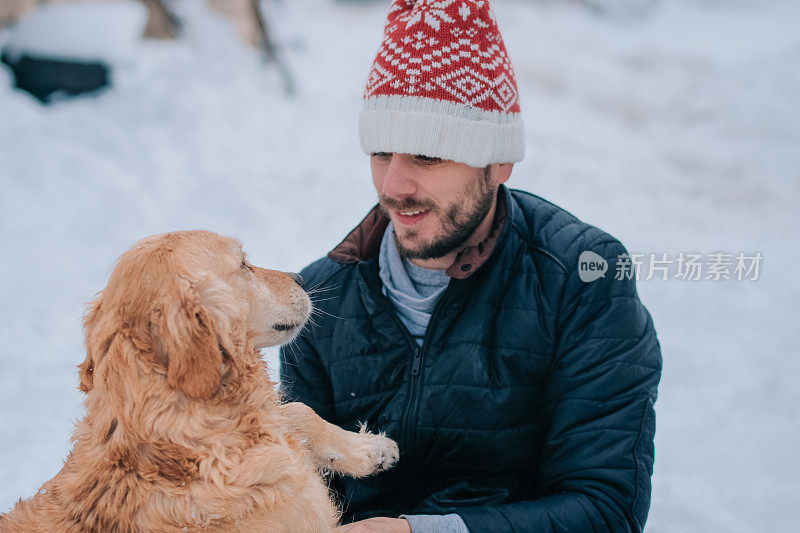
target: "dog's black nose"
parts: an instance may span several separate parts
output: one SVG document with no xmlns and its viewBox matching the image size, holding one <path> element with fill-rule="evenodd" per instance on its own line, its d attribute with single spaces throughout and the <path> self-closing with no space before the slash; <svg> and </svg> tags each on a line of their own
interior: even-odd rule
<svg viewBox="0 0 800 533">
<path fill-rule="evenodd" d="M 303 279 L 301 275 L 297 273 L 289 273 L 289 274 L 293 279 L 296 283 L 302 285 L 304 280 Z"/>
</svg>

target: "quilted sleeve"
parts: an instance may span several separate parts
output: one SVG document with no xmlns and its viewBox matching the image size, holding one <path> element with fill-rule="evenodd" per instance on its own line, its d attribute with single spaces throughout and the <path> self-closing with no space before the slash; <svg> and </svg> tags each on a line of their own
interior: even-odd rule
<svg viewBox="0 0 800 533">
<path fill-rule="evenodd" d="M 307 336 L 302 334 L 290 344 L 281 347 L 279 356 L 280 360 L 280 373 L 281 391 L 286 402 L 296 401 L 304 403 L 313 409 L 319 416 L 328 421 L 333 421 L 333 404 L 330 380 L 315 349 Z"/>
<path fill-rule="evenodd" d="M 279 354 L 281 391 L 285 401 L 299 401 L 309 406 L 321 417 L 330 422 L 335 423 L 333 392 L 330 378 L 320 354 L 326 353 L 324 348 L 320 348 L 314 334 L 315 328 L 310 321 L 293 341 L 281 347 Z M 325 257 L 309 265 L 300 272 L 303 282 L 303 288 L 307 291 L 313 291 L 323 285 L 340 268 L 339 264 Z"/>
<path fill-rule="evenodd" d="M 315 343 L 313 329 L 309 322 L 293 341 L 281 347 L 279 354 L 280 367 L 279 371 L 281 391 L 286 402 L 299 401 L 309 406 L 321 417 L 330 422 L 334 422 L 334 406 L 331 382 Z M 331 262 L 323 258 L 302 270 L 301 275 L 304 280 L 303 286 L 307 290 L 317 287 L 329 272 Z"/>
<path fill-rule="evenodd" d="M 626 254 L 625 247 L 606 236 L 602 241 L 584 248 L 602 257 L 608 265 L 605 275 L 592 281 L 581 281 L 577 269 L 570 273 L 562 295 L 558 321 L 558 342 L 544 393 L 545 400 L 542 416 L 547 428 L 542 448 L 537 477 L 537 499 L 490 507 L 470 508 L 458 511 L 471 531 L 560 532 L 642 532 L 649 508 L 654 455 L 655 413 L 654 408 L 663 363 L 651 316 L 638 298 L 634 279 L 616 279 L 621 255 Z"/>
</svg>

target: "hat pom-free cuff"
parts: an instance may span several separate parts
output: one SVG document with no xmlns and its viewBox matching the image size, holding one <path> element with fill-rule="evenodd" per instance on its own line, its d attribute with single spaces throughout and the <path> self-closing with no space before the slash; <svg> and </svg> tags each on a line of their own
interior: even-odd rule
<svg viewBox="0 0 800 533">
<path fill-rule="evenodd" d="M 382 96 L 365 98 L 359 126 L 360 138 L 363 151 L 368 154 L 377 152 L 417 154 L 451 160 L 475 167 L 483 167 L 495 163 L 516 163 L 524 158 L 524 131 L 522 119 L 519 113 L 504 113 L 497 111 L 487 111 L 471 106 L 431 98 L 404 96 Z"/>
</svg>

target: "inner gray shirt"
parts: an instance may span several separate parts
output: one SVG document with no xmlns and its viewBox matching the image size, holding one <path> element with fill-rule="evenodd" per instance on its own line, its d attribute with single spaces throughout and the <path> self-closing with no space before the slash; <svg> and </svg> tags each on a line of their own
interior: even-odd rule
<svg viewBox="0 0 800 533">
<path fill-rule="evenodd" d="M 400 255 L 397 248 L 392 223 L 390 222 L 385 232 L 381 243 L 379 255 L 379 275 L 382 282 L 384 295 L 391 301 L 399 317 L 420 347 L 422 345 L 426 330 L 436 303 L 446 288 L 450 279 L 444 270 L 433 270 L 419 267 Z"/>
</svg>

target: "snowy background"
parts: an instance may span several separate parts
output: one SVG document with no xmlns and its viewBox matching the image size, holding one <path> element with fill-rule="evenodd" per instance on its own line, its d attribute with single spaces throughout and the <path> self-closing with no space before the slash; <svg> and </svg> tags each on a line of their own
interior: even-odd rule
<svg viewBox="0 0 800 533">
<path fill-rule="evenodd" d="M 528 148 L 527 158 L 515 167 L 510 185 L 537 193 L 619 237 L 632 253 L 759 252 L 764 256 L 758 281 L 639 281 L 639 292 L 654 318 L 665 358 L 657 410 L 656 461 L 648 532 L 784 532 L 796 527 L 796 507 L 800 499 L 800 274 L 800 239 L 797 235 L 800 205 L 800 3 L 795 0 L 663 0 L 653 12 L 636 16 L 597 13 L 571 1 L 494 0 L 495 9 L 519 77 Z M 366 160 L 357 143 L 357 119 L 362 88 L 381 35 L 387 3 L 336 3 L 330 0 L 291 0 L 269 10 L 299 87 L 295 99 L 284 98 L 278 77 L 236 36 L 232 23 L 197 0 L 175 2 L 186 28 L 178 42 L 140 41 L 114 60 L 114 88 L 102 94 L 45 107 L 11 88 L 9 71 L 0 70 L 0 513 L 58 471 L 69 448 L 72 421 L 82 413 L 75 365 L 84 360 L 80 320 L 85 304 L 104 286 L 116 257 L 141 236 L 178 229 L 204 228 L 241 238 L 254 264 L 295 271 L 332 248 L 375 202 Z M 0 46 L 12 34 L 0 29 Z M 264 354 L 274 367 L 275 351 Z"/>
</svg>

